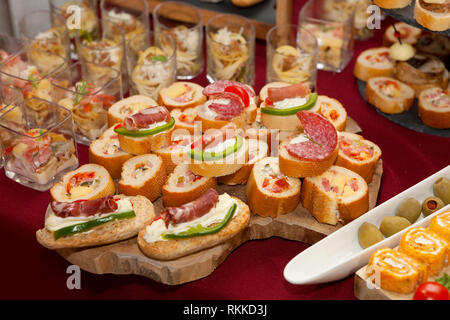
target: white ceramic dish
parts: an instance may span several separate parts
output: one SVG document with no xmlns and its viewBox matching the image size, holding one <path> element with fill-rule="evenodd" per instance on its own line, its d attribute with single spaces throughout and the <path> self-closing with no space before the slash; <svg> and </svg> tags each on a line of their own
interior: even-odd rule
<svg viewBox="0 0 450 320">
<path fill-rule="evenodd" d="M 450 204 L 435 213 L 424 218 L 422 213 L 416 222 L 408 228 L 366 249 L 361 248 L 358 241 L 358 230 L 363 222 L 368 222 L 373 224 L 379 226 L 384 216 L 395 215 L 396 208 L 406 199 L 412 197 L 421 202 L 426 198 L 433 195 L 433 184 L 438 178 L 443 177 L 450 179 L 450 165 L 371 210 L 365 214 L 339 229 L 294 257 L 285 267 L 284 272 L 284 278 L 289 282 L 293 284 L 315 284 L 329 282 L 339 280 L 352 274 L 363 266 L 367 264 L 373 252 L 382 247 L 396 247 L 405 231 L 414 226 L 427 226 L 432 218 L 440 212 L 450 209 Z"/>
</svg>

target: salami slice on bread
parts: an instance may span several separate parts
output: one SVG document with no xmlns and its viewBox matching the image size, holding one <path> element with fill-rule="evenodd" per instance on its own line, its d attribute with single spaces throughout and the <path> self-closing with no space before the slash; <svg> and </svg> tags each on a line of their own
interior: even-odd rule
<svg viewBox="0 0 450 320">
<path fill-rule="evenodd" d="M 302 206 L 311 212 L 311 213 L 319 222 L 334 225 L 340 222 L 345 224 L 357 218 L 368 211 L 369 206 L 368 197 L 368 187 L 366 181 L 360 176 L 354 172 L 345 168 L 338 166 L 331 166 L 329 169 L 320 175 L 313 177 L 308 177 L 303 180 L 302 191 L 300 197 Z"/>
</svg>

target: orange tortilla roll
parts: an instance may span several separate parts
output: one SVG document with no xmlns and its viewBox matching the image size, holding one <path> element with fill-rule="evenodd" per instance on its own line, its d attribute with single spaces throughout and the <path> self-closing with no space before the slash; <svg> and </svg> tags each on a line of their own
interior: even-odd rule
<svg viewBox="0 0 450 320">
<path fill-rule="evenodd" d="M 450 245 L 450 210 L 443 212 L 434 217 L 430 223 L 429 228 L 429 229 L 433 231 L 437 234 L 443 239 L 447 241 L 448 245 Z"/>
<path fill-rule="evenodd" d="M 437 234 L 430 230 L 423 227 L 416 227 L 408 230 L 402 237 L 399 245 L 398 250 L 420 261 L 426 265 L 430 276 L 439 275 L 447 262 L 449 251 L 446 241 L 442 240 Z"/>
<path fill-rule="evenodd" d="M 385 290 L 406 294 L 411 293 L 416 289 L 418 285 L 427 279 L 427 273 L 426 268 L 423 264 L 404 253 L 390 248 L 383 248 L 376 251 L 371 257 L 368 265 L 366 269 L 367 276 L 371 278 L 374 283 Z"/>
</svg>

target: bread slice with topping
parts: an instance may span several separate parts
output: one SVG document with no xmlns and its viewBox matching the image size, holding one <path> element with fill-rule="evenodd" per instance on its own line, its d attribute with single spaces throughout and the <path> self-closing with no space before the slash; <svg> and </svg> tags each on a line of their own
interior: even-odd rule
<svg viewBox="0 0 450 320">
<path fill-rule="evenodd" d="M 387 77 L 375 77 L 368 80 L 366 87 L 366 97 L 368 102 L 384 113 L 393 114 L 401 113 L 411 109 L 414 101 L 415 91 L 409 86 L 393 78 Z"/>
<path fill-rule="evenodd" d="M 157 102 L 151 98 L 143 95 L 134 95 L 127 98 L 121 100 L 113 104 L 108 110 L 108 126 L 110 127 L 116 124 L 122 123 L 126 117 L 136 113 L 151 106 L 158 106 Z"/>
<path fill-rule="evenodd" d="M 368 186 L 366 182 L 362 177 L 350 170 L 339 166 L 333 166 L 319 176 L 304 178 L 300 198 L 301 203 L 319 222 L 334 225 L 340 222 L 345 224 L 357 218 L 369 210 Z"/>
<path fill-rule="evenodd" d="M 181 164 L 176 166 L 173 172 L 169 176 L 166 182 L 162 188 L 163 198 L 163 203 L 165 207 L 176 207 L 199 198 L 203 193 L 212 188 L 217 189 L 217 182 L 215 177 L 205 177 L 196 175 L 189 170 L 189 165 L 185 164 Z"/>
<path fill-rule="evenodd" d="M 143 195 L 151 201 L 155 200 L 161 196 L 162 187 L 165 182 L 167 177 L 163 162 L 159 156 L 152 154 L 147 154 L 134 157 L 126 161 L 123 165 L 121 178 L 118 184 L 118 191 L 123 194 L 132 196 L 137 195 Z"/>
<path fill-rule="evenodd" d="M 450 128 L 450 90 L 444 90 L 439 87 L 435 87 L 433 88 L 427 89 L 421 92 L 418 99 L 418 113 L 420 117 L 424 124 L 433 128 L 440 129 L 446 129 Z"/>
<path fill-rule="evenodd" d="M 193 108 L 194 107 L 203 104 L 206 100 L 206 96 L 202 92 L 204 88 L 196 83 L 183 81 L 178 81 L 180 82 L 175 82 L 168 87 L 161 89 L 158 94 L 158 103 L 165 106 L 170 110 L 178 108 L 179 109 Z"/>
<path fill-rule="evenodd" d="M 63 202 L 68 202 L 83 199 L 89 200 L 92 199 L 96 199 L 115 194 L 115 186 L 112 178 L 108 171 L 104 167 L 97 164 L 85 164 L 77 169 L 69 172 L 62 176 L 61 180 L 55 184 L 53 186 L 50 190 L 50 195 L 52 200 Z"/>
</svg>

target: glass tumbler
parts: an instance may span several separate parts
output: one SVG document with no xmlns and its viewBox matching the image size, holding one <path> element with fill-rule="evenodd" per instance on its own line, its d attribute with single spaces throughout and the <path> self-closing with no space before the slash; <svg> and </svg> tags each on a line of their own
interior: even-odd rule
<svg viewBox="0 0 450 320">
<path fill-rule="evenodd" d="M 0 84 L 0 116 L 14 108 L 14 111 L 14 112 L 8 114 L 4 121 L 8 122 L 9 126 L 19 128 L 20 120 L 22 116 L 21 108 L 15 108 L 22 105 L 23 98 L 21 90 L 14 87 L 12 85 Z M 6 135 L 0 131 L 0 168 L 3 167 L 3 141 L 8 141 L 8 135 Z"/>
<path fill-rule="evenodd" d="M 136 6 L 131 9 L 119 7 L 110 1 L 102 0 L 100 4 L 102 21 L 103 32 L 112 35 L 113 38 L 118 38 L 122 37 L 122 33 L 124 34 L 126 40 L 138 34 L 146 34 L 148 37 L 149 29 L 149 15 L 148 2 L 144 0 L 135 1 Z M 108 21 L 113 23 L 104 23 Z"/>
<path fill-rule="evenodd" d="M 154 34 L 150 32 L 150 38 L 144 38 L 140 34 L 128 40 L 126 48 L 127 56 L 127 63 L 130 85 L 130 94 L 143 94 L 156 100 L 161 89 L 167 87 L 176 80 L 176 45 L 174 40 L 169 34 L 161 34 L 158 42 L 155 41 Z"/>
<path fill-rule="evenodd" d="M 165 41 L 159 41 L 160 38 L 168 34 L 172 36 L 176 42 L 177 48 L 176 58 L 177 62 L 177 78 L 184 80 L 193 78 L 202 72 L 204 64 L 203 49 L 203 33 L 202 16 L 198 9 L 189 4 L 178 1 L 165 1 L 157 5 L 153 11 L 154 31 L 157 42 L 163 45 Z"/>
<path fill-rule="evenodd" d="M 120 71 L 107 67 L 87 62 L 83 63 L 79 62 L 53 77 L 51 81 L 53 87 L 54 101 L 67 109 L 71 110 L 74 122 L 74 129 L 76 141 L 82 144 L 89 145 L 91 141 L 99 137 L 107 128 L 107 111 L 111 105 L 123 98 L 123 94 L 121 80 L 121 75 Z M 91 70 L 100 70 L 104 77 L 100 78 L 92 74 Z"/>
<path fill-rule="evenodd" d="M 353 4 L 345 0 L 309 0 L 302 8 L 299 14 L 299 26 L 309 31 L 317 38 L 318 44 L 318 61 L 317 68 L 324 70 L 336 72 L 341 72 L 348 64 L 353 54 L 354 44 L 353 27 L 355 7 Z"/>
<path fill-rule="evenodd" d="M 5 175 L 11 179 L 25 186 L 42 191 L 50 189 L 55 181 L 59 179 L 63 174 L 78 167 L 78 156 L 74 136 L 72 114 L 69 110 L 50 101 L 40 101 L 47 106 L 48 117 L 42 122 L 39 114 L 32 109 L 22 108 L 22 115 L 17 126 L 12 126 L 8 120 L 9 115 L 17 111 L 15 107 L 3 114 L 0 118 L 0 135 L 6 135 L 8 139 L 2 140 L 4 150 L 3 154 Z M 24 105 L 34 102 L 28 100 L 42 100 L 38 98 L 24 99 Z"/>
<path fill-rule="evenodd" d="M 69 49 L 69 39 L 67 30 L 65 26 L 65 21 L 63 16 L 55 12 L 44 10 L 39 11 L 34 11 L 24 16 L 19 23 L 20 35 L 23 40 L 29 61 L 36 65 L 45 66 L 45 69 L 53 69 L 57 67 L 58 61 L 53 60 L 53 56 L 60 56 L 69 61 L 70 56 Z"/>
<path fill-rule="evenodd" d="M 267 50 L 267 55 L 266 82 L 273 82 L 280 81 L 292 84 L 303 83 L 307 83 L 311 90 L 315 92 L 317 75 L 317 40 L 312 34 L 304 29 L 292 24 L 278 25 L 270 29 L 266 36 Z"/>
<path fill-rule="evenodd" d="M 207 58 L 207 79 L 211 82 L 218 80 L 232 80 L 241 82 L 250 85 L 254 85 L 254 59 L 255 29 L 252 23 L 244 17 L 231 14 L 218 15 L 208 21 L 206 28 Z"/>
</svg>

